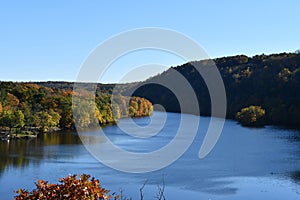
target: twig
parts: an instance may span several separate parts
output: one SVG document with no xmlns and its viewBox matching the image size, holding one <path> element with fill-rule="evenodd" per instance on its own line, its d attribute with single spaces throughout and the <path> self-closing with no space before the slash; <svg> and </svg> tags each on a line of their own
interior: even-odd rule
<svg viewBox="0 0 300 200">
<path fill-rule="evenodd" d="M 144 196 L 143 194 L 143 190 L 145 186 L 146 185 L 148 180 L 146 180 L 140 189 L 140 200 L 143 200 Z"/>
<path fill-rule="evenodd" d="M 165 195 L 164 197 L 165 186 L 164 175 L 163 178 L 163 184 L 161 188 L 158 184 L 158 189 L 159 191 L 156 198 L 159 200 L 166 200 Z"/>
</svg>

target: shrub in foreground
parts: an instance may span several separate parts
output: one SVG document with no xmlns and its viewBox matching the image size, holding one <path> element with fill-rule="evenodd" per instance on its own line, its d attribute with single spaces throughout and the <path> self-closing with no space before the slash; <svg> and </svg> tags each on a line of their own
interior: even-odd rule
<svg viewBox="0 0 300 200">
<path fill-rule="evenodd" d="M 77 179 L 77 175 L 73 175 L 62 178 L 59 179 L 60 184 L 51 184 L 46 181 L 40 180 L 36 183 L 36 189 L 29 191 L 21 189 L 20 188 L 17 192 L 18 195 L 13 199 L 18 200 L 50 200 L 64 199 L 67 200 L 81 199 L 92 200 L 105 200 L 110 199 L 109 191 L 101 187 L 100 186 L 99 180 L 95 179 L 94 177 L 90 178 L 90 175 L 82 174 Z"/>
</svg>

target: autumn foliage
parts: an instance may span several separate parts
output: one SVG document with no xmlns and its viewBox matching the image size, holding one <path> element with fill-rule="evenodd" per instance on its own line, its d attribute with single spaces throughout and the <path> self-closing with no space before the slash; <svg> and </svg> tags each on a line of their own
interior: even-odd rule
<svg viewBox="0 0 300 200">
<path fill-rule="evenodd" d="M 26 132 L 32 131 L 47 132 L 58 128 L 63 129 L 75 129 L 75 123 L 74 114 L 78 117 L 76 121 L 78 127 L 85 128 L 94 127 L 97 125 L 103 125 L 116 122 L 119 118 L 132 116 L 134 117 L 147 116 L 151 114 L 153 110 L 152 105 L 148 100 L 138 97 L 126 97 L 119 94 L 114 99 L 112 94 L 97 90 L 95 94 L 84 88 L 80 94 L 75 94 L 68 84 L 64 84 L 54 83 L 47 86 L 39 85 L 31 83 L 0 82 L 0 129 L 5 131 Z M 75 95 L 78 102 L 74 104 L 72 100 Z"/>
<path fill-rule="evenodd" d="M 129 112 L 132 117 L 136 117 L 145 116 L 149 113 L 152 113 L 153 109 L 152 103 L 147 100 L 143 98 L 136 97 L 132 97 L 130 100 Z"/>
<path fill-rule="evenodd" d="M 260 126 L 264 124 L 265 110 L 259 106 L 251 106 L 241 109 L 241 111 L 236 114 L 236 118 L 238 121 L 240 123 L 245 126 Z"/>
<path fill-rule="evenodd" d="M 100 185 L 99 180 L 95 179 L 94 177 L 90 178 L 91 175 L 81 174 L 78 179 L 76 175 L 71 175 L 64 178 L 59 179 L 59 184 L 53 184 L 46 182 L 48 181 L 40 180 L 36 183 L 36 189 L 29 191 L 21 189 L 20 188 L 17 192 L 18 195 L 13 199 L 18 200 L 55 200 L 59 199 L 70 200 L 78 199 L 93 200 L 105 200 L 110 199 L 109 190 L 104 189 Z"/>
</svg>

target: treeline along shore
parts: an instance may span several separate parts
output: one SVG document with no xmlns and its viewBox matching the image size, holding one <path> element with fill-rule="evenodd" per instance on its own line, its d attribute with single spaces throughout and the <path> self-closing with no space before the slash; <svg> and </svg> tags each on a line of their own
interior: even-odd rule
<svg viewBox="0 0 300 200">
<path fill-rule="evenodd" d="M 7 135 L 15 136 L 21 133 L 27 137 L 34 135 L 38 132 L 45 132 L 60 129 L 75 129 L 73 111 L 80 113 L 80 118 L 76 120 L 78 127 L 90 127 L 96 124 L 104 125 L 116 122 L 121 117 L 139 117 L 151 115 L 153 108 L 152 104 L 161 104 L 169 112 L 181 112 L 178 101 L 172 92 L 162 85 L 150 83 L 154 82 L 165 82 L 173 77 L 173 73 L 180 73 L 189 83 L 195 92 L 199 102 L 200 114 L 209 117 L 211 105 L 209 92 L 203 79 L 196 69 L 208 65 L 213 61 L 218 69 L 224 82 L 227 98 L 227 118 L 235 119 L 243 125 L 250 126 L 278 125 L 295 128 L 300 128 L 300 53 L 286 53 L 267 55 L 260 55 L 249 57 L 242 55 L 218 58 L 211 60 L 193 61 L 170 69 L 145 81 L 125 84 L 98 84 L 94 102 L 84 101 L 72 110 L 72 95 L 78 95 L 73 93 L 73 82 L 32 82 L 28 83 L 6 82 L 0 82 L 0 129 L 2 137 L 7 139 Z M 93 106 L 93 102 L 96 104 L 95 112 L 87 112 L 88 108 Z M 118 93 L 111 103 L 112 93 Z M 83 96 L 89 94 L 88 89 Z"/>
<path fill-rule="evenodd" d="M 6 139 L 24 137 L 35 137 L 38 133 L 55 131 L 60 129 L 67 130 L 71 130 L 75 129 L 73 113 L 76 112 L 76 127 L 85 128 L 90 128 L 98 124 L 103 125 L 115 123 L 121 118 L 128 117 L 139 117 L 151 115 L 153 108 L 152 103 L 143 98 L 137 97 L 127 97 L 120 95 L 116 95 L 111 103 L 111 95 L 109 91 L 103 92 L 98 89 L 94 94 L 87 90 L 83 90 L 80 94 L 76 94 L 71 87 L 62 88 L 58 82 L 54 86 L 48 87 L 41 83 L 0 82 L 0 139 Z M 73 95 L 78 96 L 79 103 L 72 107 L 72 99 Z M 87 95 L 95 95 L 94 101 L 86 100 Z"/>
</svg>

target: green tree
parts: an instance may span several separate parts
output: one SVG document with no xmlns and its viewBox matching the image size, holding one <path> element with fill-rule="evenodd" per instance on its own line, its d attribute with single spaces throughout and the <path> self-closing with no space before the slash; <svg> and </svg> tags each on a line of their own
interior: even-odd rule
<svg viewBox="0 0 300 200">
<path fill-rule="evenodd" d="M 63 129 L 67 129 L 74 128 L 74 116 L 78 116 L 76 123 L 83 128 L 93 127 L 99 124 L 103 124 L 112 123 L 119 118 L 128 116 L 128 107 L 129 97 L 125 97 L 120 94 L 115 96 L 117 100 L 115 104 L 113 104 L 111 99 L 112 95 L 107 92 L 111 92 L 114 85 L 108 85 L 102 88 L 101 91 L 97 91 L 95 98 L 88 88 L 79 94 L 75 94 L 72 89 L 72 84 L 63 82 L 29 83 L 1 82 L 0 80 L 0 126 L 5 127 L 20 129 L 25 126 L 27 128 L 38 128 L 42 131 L 47 131 L 54 127 L 59 127 Z M 135 98 L 133 105 L 137 108 L 135 115 L 141 117 L 144 112 L 140 110 L 147 110 L 147 105 L 141 105 L 140 98 Z M 72 99 L 73 95 L 78 95 L 78 100 L 80 101 L 73 110 L 72 103 Z M 93 97 L 92 101 L 89 97 Z"/>
<path fill-rule="evenodd" d="M 59 124 L 60 116 L 58 113 L 52 110 L 48 111 L 50 112 L 45 111 L 41 111 L 36 113 L 34 116 L 34 123 L 36 127 L 41 128 L 39 129 L 43 132 L 47 132 L 49 129 L 50 128 L 56 127 Z"/>
<path fill-rule="evenodd" d="M 20 110 L 18 110 L 14 112 L 13 118 L 14 124 L 14 128 L 20 128 L 20 129 L 24 127 L 25 123 L 25 117 L 22 111 Z"/>
<path fill-rule="evenodd" d="M 4 127 L 8 127 L 10 132 L 11 132 L 11 129 L 14 125 L 14 114 L 12 110 L 9 110 L 5 109 L 1 114 L 0 121 L 0 125 Z"/>
</svg>

